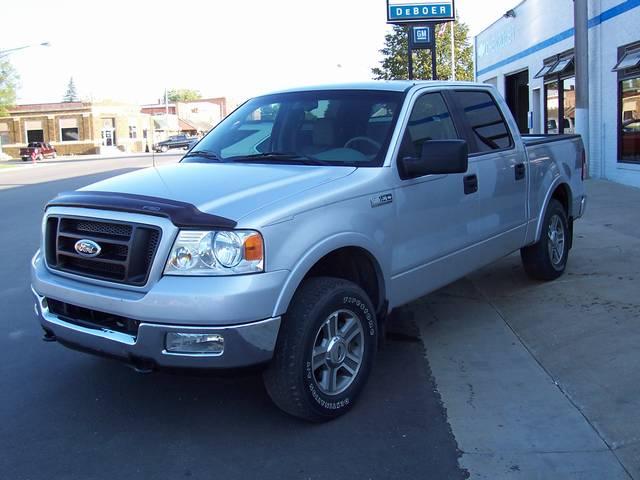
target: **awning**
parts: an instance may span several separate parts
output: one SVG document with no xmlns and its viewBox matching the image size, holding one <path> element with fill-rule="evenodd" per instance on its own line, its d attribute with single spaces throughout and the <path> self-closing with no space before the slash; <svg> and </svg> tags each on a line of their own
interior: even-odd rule
<svg viewBox="0 0 640 480">
<path fill-rule="evenodd" d="M 179 124 L 177 116 L 173 115 L 159 115 L 157 116 L 153 116 L 152 119 L 154 123 L 154 129 L 160 131 L 164 131 L 179 132 Z"/>
<path fill-rule="evenodd" d="M 557 64 L 557 62 L 553 63 L 545 64 L 542 68 L 534 77 L 535 78 L 541 78 L 548 74 L 550 70 L 552 70 Z"/>
<path fill-rule="evenodd" d="M 638 67 L 640 63 L 640 49 L 635 51 L 627 51 L 613 69 L 614 72 L 621 71 L 626 69 Z"/>
<path fill-rule="evenodd" d="M 574 56 L 573 55 L 560 59 L 558 63 L 550 69 L 547 75 L 561 74 L 570 69 L 573 65 L 574 60 Z"/>
</svg>

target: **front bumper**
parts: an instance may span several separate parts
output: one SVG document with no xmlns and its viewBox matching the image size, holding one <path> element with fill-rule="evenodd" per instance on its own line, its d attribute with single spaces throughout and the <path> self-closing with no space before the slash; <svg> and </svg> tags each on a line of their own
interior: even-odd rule
<svg viewBox="0 0 640 480">
<path fill-rule="evenodd" d="M 32 290 L 35 300 L 35 308 L 41 324 L 49 336 L 70 347 L 120 359 L 129 363 L 172 368 L 237 368 L 268 362 L 272 357 L 280 325 L 280 317 L 274 317 L 273 310 L 289 272 L 283 271 L 252 275 L 221 277 L 162 277 L 146 292 L 107 287 L 52 273 L 46 266 L 39 251 L 33 258 L 31 268 Z M 139 322 L 137 332 L 131 334 L 113 330 L 97 324 L 89 324 L 55 314 L 48 309 L 47 298 L 86 309 L 127 318 Z M 224 351 L 220 354 L 192 354 L 168 352 L 166 348 L 166 333 L 178 333 L 220 335 L 224 338 Z"/>
<path fill-rule="evenodd" d="M 272 357 L 280 325 L 280 317 L 246 324 L 222 327 L 187 327 L 179 325 L 140 323 L 136 335 L 119 332 L 98 326 L 82 326 L 50 312 L 45 297 L 40 296 L 32 289 L 35 299 L 35 311 L 48 338 L 54 339 L 67 346 L 99 355 L 115 358 L 145 369 L 152 369 L 157 367 L 170 368 L 239 368 L 268 362 Z M 166 347 L 166 335 L 171 332 L 178 333 L 221 335 L 224 339 L 224 351 L 218 354 L 191 354 L 167 352 Z"/>
</svg>

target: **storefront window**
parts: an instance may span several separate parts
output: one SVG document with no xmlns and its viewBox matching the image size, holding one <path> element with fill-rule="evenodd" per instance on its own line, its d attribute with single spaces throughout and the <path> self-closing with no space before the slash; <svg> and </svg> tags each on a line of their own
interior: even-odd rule
<svg viewBox="0 0 640 480">
<path fill-rule="evenodd" d="M 621 129 L 620 160 L 628 162 L 640 162 L 640 78 L 625 80 L 621 82 L 621 98 L 620 109 L 622 114 Z"/>
<path fill-rule="evenodd" d="M 546 127 L 545 131 L 549 134 L 556 134 L 560 133 L 559 126 L 559 85 L 557 81 L 556 82 L 546 83 L 545 88 Z"/>
<path fill-rule="evenodd" d="M 575 117 L 576 103 L 575 78 L 569 78 L 562 81 L 563 87 L 563 104 L 564 108 L 563 113 L 563 134 L 575 134 Z"/>
<path fill-rule="evenodd" d="M 73 128 L 62 128 L 61 131 L 61 141 L 64 142 L 75 141 L 79 141 L 79 129 L 75 127 Z"/>
</svg>

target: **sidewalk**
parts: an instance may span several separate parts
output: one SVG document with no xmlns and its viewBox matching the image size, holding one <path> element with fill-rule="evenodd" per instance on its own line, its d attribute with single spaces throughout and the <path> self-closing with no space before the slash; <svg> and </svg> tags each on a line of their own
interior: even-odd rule
<svg viewBox="0 0 640 480">
<path fill-rule="evenodd" d="M 154 156 L 158 158 L 182 156 L 186 152 L 182 150 L 177 150 L 164 153 L 128 153 L 124 152 L 116 154 L 106 154 L 80 155 L 58 156 L 54 159 L 46 159 L 36 163 L 42 164 L 90 160 L 107 160 L 116 159 L 139 158 L 153 158 Z M 6 160 L 0 160 L 0 165 L 5 164 L 13 164 L 20 165 L 34 163 L 29 161 L 25 162 L 20 159 L 10 159 Z"/>
<path fill-rule="evenodd" d="M 589 207 L 585 218 L 576 223 L 576 237 L 566 275 L 552 284 L 533 282 L 524 275 L 518 254 L 512 255 L 402 310 L 400 314 L 414 317 L 419 324 L 432 370 L 462 455 L 460 465 L 469 470 L 472 479 L 640 479 L 640 286 L 640 224 L 639 220 L 640 190 L 603 181 L 589 181 Z"/>
</svg>

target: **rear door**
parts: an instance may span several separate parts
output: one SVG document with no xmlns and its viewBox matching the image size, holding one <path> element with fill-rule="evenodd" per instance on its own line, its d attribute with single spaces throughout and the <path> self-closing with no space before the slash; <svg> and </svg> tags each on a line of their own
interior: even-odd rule
<svg viewBox="0 0 640 480">
<path fill-rule="evenodd" d="M 496 251 L 506 254 L 523 246 L 526 231 L 528 187 L 526 157 L 521 142 L 516 142 L 514 135 L 515 122 L 503 114 L 501 108 L 507 108 L 505 103 L 495 97 L 491 91 L 478 89 L 472 90 L 457 89 L 448 91 L 448 96 L 455 105 L 458 123 L 464 125 L 470 153 L 470 167 L 476 172 L 478 183 L 477 201 L 475 207 L 474 218 L 470 226 L 474 237 L 480 241 L 499 237 L 502 244 Z"/>
</svg>

